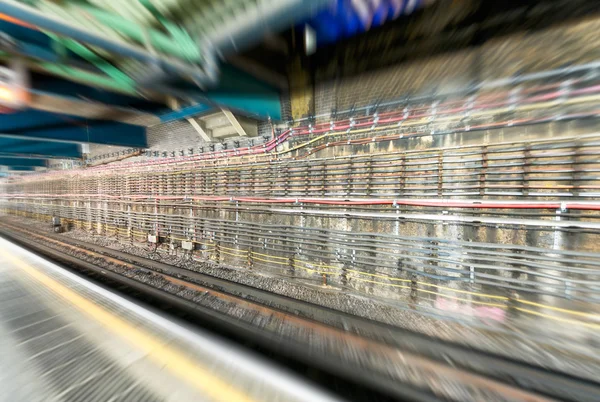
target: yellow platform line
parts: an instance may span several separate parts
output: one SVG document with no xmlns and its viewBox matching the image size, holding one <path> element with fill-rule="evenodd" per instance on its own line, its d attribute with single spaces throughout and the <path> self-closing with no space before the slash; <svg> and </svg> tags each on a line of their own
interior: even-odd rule
<svg viewBox="0 0 600 402">
<path fill-rule="evenodd" d="M 250 402 L 255 400 L 240 390 L 234 388 L 225 381 L 211 373 L 209 368 L 202 367 L 199 363 L 192 360 L 183 353 L 165 344 L 155 337 L 148 334 L 70 289 L 59 282 L 44 274 L 34 267 L 18 258 L 3 252 L 2 256 L 20 268 L 28 275 L 66 300 L 83 312 L 102 324 L 115 334 L 131 343 L 135 347 L 144 351 L 150 359 L 154 361 L 158 366 L 166 369 L 176 376 L 184 380 L 214 400 L 230 402 Z"/>
</svg>

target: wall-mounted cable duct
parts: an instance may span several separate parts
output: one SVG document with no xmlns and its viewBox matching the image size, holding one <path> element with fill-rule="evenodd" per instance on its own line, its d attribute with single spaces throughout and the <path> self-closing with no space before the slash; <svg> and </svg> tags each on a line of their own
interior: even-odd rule
<svg viewBox="0 0 600 402">
<path fill-rule="evenodd" d="M 329 146 L 387 141 L 413 136 L 430 135 L 426 132 L 417 130 L 386 136 L 384 131 L 420 126 L 435 123 L 436 119 L 441 120 L 446 124 L 453 119 L 465 123 L 457 128 L 438 132 L 440 134 L 464 131 L 466 126 L 471 131 L 502 127 L 508 125 L 514 126 L 552 121 L 558 117 L 554 114 L 478 124 L 470 124 L 464 121 L 464 113 L 469 112 L 471 117 L 491 116 L 508 112 L 516 113 L 520 111 L 529 112 L 536 110 L 545 110 L 558 105 L 563 106 L 597 102 L 600 94 L 600 86 L 596 85 L 584 86 L 570 91 L 566 96 L 559 84 L 536 86 L 523 90 L 519 104 L 513 107 L 509 91 L 490 95 L 483 95 L 477 98 L 451 99 L 437 105 L 435 113 L 431 109 L 431 105 L 408 106 L 404 109 L 330 122 L 298 127 L 285 131 L 266 143 L 252 147 L 209 152 L 189 157 L 159 159 L 128 164 L 109 165 L 106 169 L 125 169 L 135 166 L 150 166 L 199 160 L 237 157 L 272 153 L 277 147 L 292 138 L 309 137 L 308 141 L 283 151 L 274 153 L 275 156 L 311 146 L 310 154 Z M 375 136 L 349 140 L 331 141 L 336 136 L 361 133 L 371 134 Z M 585 113 L 578 112 L 559 116 L 561 120 L 584 117 Z M 587 116 L 597 115 L 599 111 L 593 108 Z M 581 80 L 580 85 L 586 83 Z"/>
</svg>

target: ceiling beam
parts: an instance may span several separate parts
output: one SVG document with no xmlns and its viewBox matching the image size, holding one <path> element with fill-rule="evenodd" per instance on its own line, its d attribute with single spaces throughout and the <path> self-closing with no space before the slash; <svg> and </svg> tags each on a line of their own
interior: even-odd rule
<svg viewBox="0 0 600 402">
<path fill-rule="evenodd" d="M 222 109 L 223 114 L 224 114 L 229 122 L 234 128 L 238 134 L 238 135 L 243 137 L 247 137 L 247 134 L 244 129 L 240 124 L 237 119 L 230 110 L 226 109 Z"/>
<path fill-rule="evenodd" d="M 9 168 L 9 171 L 33 171 L 37 168 L 36 167 L 28 166 L 9 166 L 3 165 Z M 1 164 L 0 166 L 2 166 Z"/>
<path fill-rule="evenodd" d="M 199 102 L 204 98 L 215 104 L 222 106 L 250 117 L 257 117 L 262 119 L 269 118 L 278 121 L 282 119 L 281 102 L 281 94 L 278 88 L 257 79 L 251 75 L 230 65 L 223 65 L 221 72 L 221 80 L 217 87 L 199 95 Z"/>
<path fill-rule="evenodd" d="M 108 123 L 79 127 L 61 127 L 49 129 L 38 129 L 19 132 L 0 132 L 0 138 L 6 138 L 25 139 L 72 143 L 90 143 L 141 148 L 147 147 L 147 141 L 144 127 L 130 125 L 122 123 Z"/>
<path fill-rule="evenodd" d="M 8 132 L 26 130 L 43 127 L 63 126 L 82 122 L 82 120 L 77 117 L 63 114 L 57 114 L 29 109 L 9 114 L 2 115 L 0 119 L 0 132 Z"/>
<path fill-rule="evenodd" d="M 77 159 L 82 157 L 82 153 L 79 145 L 75 144 L 40 141 L 6 138 L 0 138 L 0 155 L 7 157 L 23 157 L 43 159 L 50 159 L 54 158 L 67 159 Z"/>
<path fill-rule="evenodd" d="M 187 120 L 192 126 L 204 141 L 209 142 L 211 141 L 211 137 L 210 137 L 196 120 L 192 118 L 188 118 Z"/>
<path fill-rule="evenodd" d="M 197 83 L 207 83 L 212 81 L 212 76 L 207 75 L 203 70 L 195 68 L 192 64 L 161 55 L 140 46 L 130 44 L 122 40 L 114 40 L 85 28 L 41 11 L 26 5 L 4 0 L 0 0 L 0 13 L 21 21 L 33 26 L 39 30 L 49 31 L 87 45 L 102 49 L 119 57 L 125 57 L 134 59 L 147 65 L 159 66 L 166 72 L 188 77 Z"/>
<path fill-rule="evenodd" d="M 126 114 L 124 110 L 104 108 L 98 104 L 81 102 L 60 102 L 60 98 L 53 97 L 52 101 L 54 105 L 55 110 L 49 111 L 28 109 L 9 114 L 5 114 L 0 117 L 0 132 L 11 132 L 41 128 L 47 129 L 55 127 L 76 126 L 89 126 L 99 124 L 105 124 L 113 122 L 119 123 L 118 120 Z M 98 115 L 99 119 L 82 117 L 64 113 L 64 111 L 76 110 L 82 111 L 78 109 L 88 109 L 90 113 Z M 148 114 L 137 114 L 130 113 L 128 117 L 143 117 Z M 159 119 L 156 117 L 154 123 L 158 123 Z M 39 97 L 34 95 L 33 100 Z M 145 125 L 143 124 L 134 124 L 137 125 Z"/>
<path fill-rule="evenodd" d="M 282 120 L 281 101 L 281 95 L 279 89 L 262 81 L 243 71 L 230 65 L 223 65 L 221 69 L 221 75 L 219 83 L 215 88 L 206 91 L 202 91 L 197 87 L 184 82 L 157 82 L 152 88 L 157 91 L 176 97 L 190 100 L 197 103 L 201 111 L 193 114 L 198 114 L 208 110 L 212 107 L 216 109 L 224 106 L 238 114 L 259 119 L 265 119 L 270 118 L 276 121 Z M 184 113 L 188 107 L 161 117 L 162 122 L 190 117 L 190 113 L 182 115 L 177 113 Z"/>
<path fill-rule="evenodd" d="M 83 119 L 75 116 L 32 110 L 28 110 L 3 116 L 0 120 L 0 137 L 9 138 L 79 143 L 92 143 L 121 146 L 136 147 L 146 147 L 147 143 L 145 131 L 145 127 L 129 124 L 104 120 Z"/>
<path fill-rule="evenodd" d="M 13 167 L 46 167 L 46 161 L 44 160 L 24 158 L 10 158 L 0 157 L 0 165 L 8 166 Z"/>
</svg>

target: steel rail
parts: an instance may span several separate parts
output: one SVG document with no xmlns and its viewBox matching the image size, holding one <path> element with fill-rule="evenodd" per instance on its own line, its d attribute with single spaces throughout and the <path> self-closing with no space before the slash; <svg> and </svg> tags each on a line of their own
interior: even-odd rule
<svg viewBox="0 0 600 402">
<path fill-rule="evenodd" d="M 475 387 L 485 387 L 490 392 L 521 400 L 536 401 L 546 401 L 548 397 L 559 397 L 565 400 L 580 401 L 594 400 L 600 384 L 565 374 L 559 373 L 448 342 L 430 339 L 407 331 L 358 318 L 353 316 L 233 283 L 176 268 L 109 249 L 77 241 L 56 241 L 53 236 L 45 235 L 46 241 L 67 248 L 75 249 L 96 259 L 106 259 L 112 264 L 118 263 L 131 269 L 138 266 L 143 270 L 149 270 L 155 275 L 172 278 L 179 285 L 199 289 L 212 295 L 241 304 L 250 305 L 262 312 L 270 311 L 271 315 L 284 317 L 289 326 L 294 322 L 309 327 L 321 336 L 338 337 L 346 343 L 350 342 L 371 355 L 378 353 L 392 354 L 395 347 L 405 348 L 409 352 L 401 352 L 401 358 L 404 365 L 408 360 L 413 368 L 435 370 L 446 378 Z M 294 317 L 283 311 L 256 304 L 256 300 L 261 301 L 302 311 L 308 309 L 322 317 L 326 316 L 334 322 L 344 322 L 345 328 L 356 329 L 366 333 L 366 337 L 360 337 L 304 318 Z M 82 265 L 71 257 L 48 246 L 28 242 L 32 247 L 76 264 Z M 217 319 L 225 319 L 198 307 L 203 314 L 211 316 L 213 322 Z M 298 347 L 292 340 L 287 339 L 280 346 Z M 93 268 L 89 264 L 85 267 L 107 275 L 106 268 Z M 388 391 L 398 392 L 401 387 L 388 384 Z M 305 348 L 301 351 L 309 358 L 313 359 L 315 355 Z M 248 331 L 248 326 L 238 322 L 237 329 Z M 361 380 L 372 381 L 372 372 Z M 371 334 L 378 334 L 379 340 L 370 340 Z M 363 373 L 357 374 L 355 370 L 353 379 L 361 378 Z M 329 368 L 338 367 L 340 361 L 333 365 L 329 362 Z M 20 238 L 5 231 L 5 236 Z M 235 294 L 245 294 L 250 297 L 240 298 Z M 321 357 L 315 361 L 326 365 Z M 273 342 L 275 338 L 267 337 L 267 342 Z M 540 394 L 520 390 L 521 387 Z M 21 243 L 29 238 L 20 236 Z M 339 372 L 348 375 L 344 367 Z M 428 382 L 429 387 L 436 383 Z M 111 274 L 112 279 L 119 278 Z M 195 279 L 203 284 L 196 284 Z M 178 300 L 171 297 L 170 301 Z M 329 354 L 328 360 L 333 360 Z"/>
</svg>

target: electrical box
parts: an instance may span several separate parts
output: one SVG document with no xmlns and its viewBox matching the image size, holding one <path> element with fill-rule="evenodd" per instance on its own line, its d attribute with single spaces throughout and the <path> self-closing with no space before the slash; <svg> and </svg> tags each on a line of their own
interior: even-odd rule
<svg viewBox="0 0 600 402">
<path fill-rule="evenodd" d="M 181 244 L 182 249 L 187 250 L 193 250 L 193 242 L 189 241 L 182 241 L 182 246 Z"/>
<path fill-rule="evenodd" d="M 157 243 L 157 236 L 155 235 L 150 235 L 149 233 L 148 238 L 148 242 L 151 243 Z"/>
</svg>

